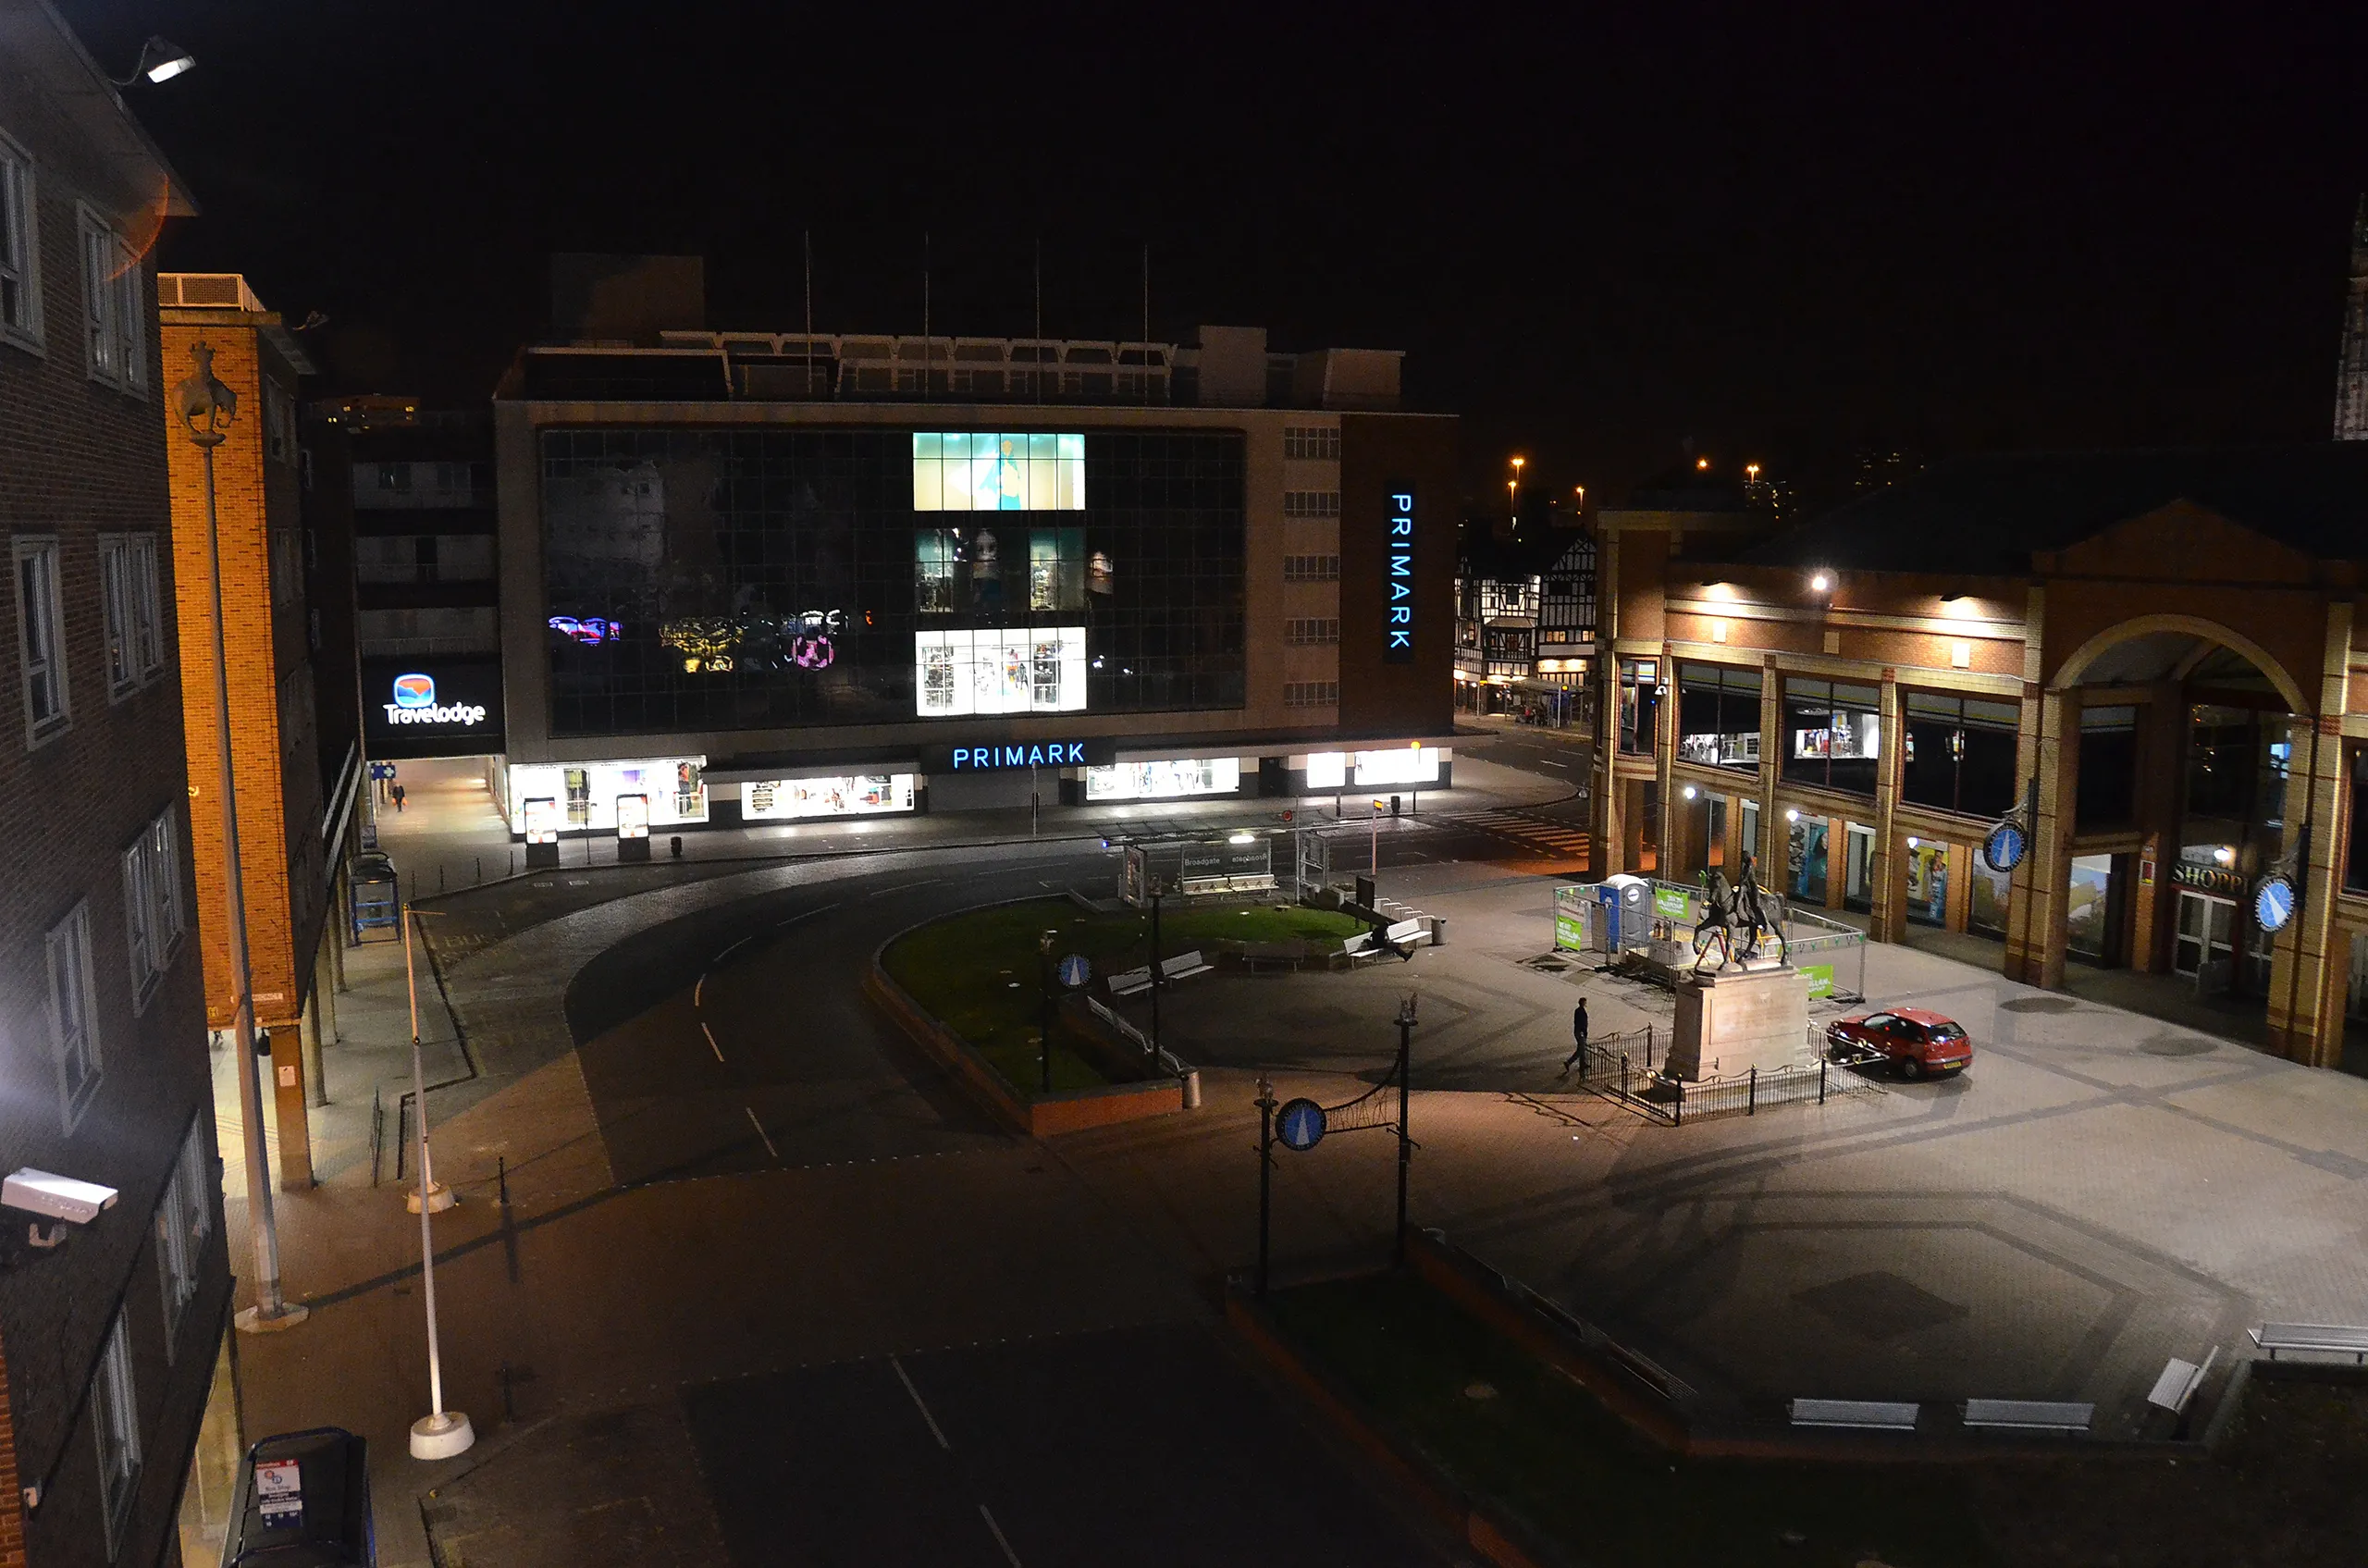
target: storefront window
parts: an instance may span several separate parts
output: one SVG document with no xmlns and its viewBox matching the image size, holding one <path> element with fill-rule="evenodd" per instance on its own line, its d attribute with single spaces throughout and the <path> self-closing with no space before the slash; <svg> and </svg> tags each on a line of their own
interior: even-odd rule
<svg viewBox="0 0 2368 1568">
<path fill-rule="evenodd" d="M 1828 901 L 1829 864 L 1829 823 L 1825 819 L 1802 816 L 1791 821 L 1789 827 L 1785 891 L 1788 897 L 1822 907 Z"/>
<path fill-rule="evenodd" d="M 1782 774 L 1786 781 L 1859 795 L 1873 796 L 1880 748 L 1880 693 L 1877 687 L 1816 679 L 1788 678 L 1783 682 L 1784 703 Z"/>
<path fill-rule="evenodd" d="M 1089 802 L 1178 797 L 1236 792 L 1240 784 L 1239 759 L 1228 758 L 1169 759 L 1092 767 L 1085 770 L 1086 797 Z"/>
<path fill-rule="evenodd" d="M 1762 676 L 1758 671 L 1688 662 L 1680 666 L 1679 758 L 1688 761 L 1756 772 L 1759 759 Z"/>
<path fill-rule="evenodd" d="M 1871 908 L 1875 832 L 1872 828 L 1857 823 L 1848 823 L 1845 827 L 1845 870 L 1844 907 L 1862 913 L 1869 912 Z"/>
<path fill-rule="evenodd" d="M 2015 801 L 2018 703 L 1908 691 L 1903 698 L 1905 726 L 1902 796 L 1909 803 L 1976 817 L 1993 818 L 2004 814 Z"/>
<path fill-rule="evenodd" d="M 2344 865 L 2344 887 L 2347 892 L 2368 893 L 2368 776 L 2362 761 L 2368 761 L 2368 754 L 2354 751 L 2347 758 L 2346 764 L 2350 797 L 2350 829 Z"/>
<path fill-rule="evenodd" d="M 1658 661 L 1624 659 L 1620 661 L 1620 752 L 1624 755 L 1653 755 L 1657 732 L 1658 695 Z"/>
<path fill-rule="evenodd" d="M 2134 820 L 2138 757 L 2137 708 L 2129 706 L 2088 707 L 2082 710 L 2075 821 L 2080 829 L 2125 825 Z"/>
<path fill-rule="evenodd" d="M 1907 840 L 1906 859 L 1906 919 L 1910 922 L 1933 926 L 1946 926 L 1950 883 L 1951 846 L 1911 837 Z"/>
<path fill-rule="evenodd" d="M 2107 963 L 2111 953 L 2115 856 L 2078 857 L 2071 862 L 2067 895 L 2066 946 L 2068 954 L 2096 964 Z"/>
<path fill-rule="evenodd" d="M 739 786 L 743 818 L 748 821 L 786 820 L 907 811 L 914 808 L 916 776 L 909 774 L 809 778 L 746 783 Z"/>
<path fill-rule="evenodd" d="M 2001 937 L 2005 935 L 2010 898 L 2011 874 L 1991 870 L 1977 855 L 1969 858 L 1969 883 L 1967 929 L 1973 932 Z"/>
<path fill-rule="evenodd" d="M 1758 865 L 1761 858 L 1761 847 L 1759 835 L 1760 809 L 1758 800 L 1746 798 L 1740 803 L 1739 824 L 1739 839 L 1741 853 L 1751 857 L 1756 869 L 1756 875 L 1765 879 L 1765 870 Z"/>
</svg>

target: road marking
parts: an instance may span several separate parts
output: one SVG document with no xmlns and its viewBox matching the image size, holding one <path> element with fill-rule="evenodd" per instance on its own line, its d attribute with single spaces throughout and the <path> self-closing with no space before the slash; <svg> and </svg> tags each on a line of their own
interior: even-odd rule
<svg viewBox="0 0 2368 1568">
<path fill-rule="evenodd" d="M 982 1517 L 1005 1556 L 1011 1568 L 1022 1568 L 1020 1562 L 997 1525 L 985 1504 L 981 1503 L 979 1508 Z"/>
<path fill-rule="evenodd" d="M 694 1006 L 695 1011 L 701 1006 L 704 983 L 709 975 L 703 973 L 695 986 L 694 996 Z"/>
<path fill-rule="evenodd" d="M 780 930 L 830 911 L 838 907 L 839 904 L 834 902 L 791 917 L 776 924 L 774 929 Z"/>
<path fill-rule="evenodd" d="M 744 1106 L 744 1110 L 764 1143 L 771 1156 L 778 1163 L 780 1156 L 777 1149 L 758 1120 L 751 1107 Z"/>
<path fill-rule="evenodd" d="M 753 937 L 753 932 L 736 940 L 717 955 L 713 962 L 714 967 L 721 967 L 730 957 Z"/>
<path fill-rule="evenodd" d="M 725 1060 L 712 1030 L 701 1019 L 701 1028 L 717 1059 L 721 1063 Z"/>
<path fill-rule="evenodd" d="M 942 1450 L 951 1451 L 951 1445 L 897 1357 L 893 1354 L 889 1359 L 901 1382 Z M 1005 1553 L 1009 1555 L 1009 1548 L 1005 1546 Z"/>
<path fill-rule="evenodd" d="M 1542 759 L 1535 759 L 1541 765 L 1560 769 L 1568 772 L 1572 764 Z"/>
<path fill-rule="evenodd" d="M 933 884 L 944 879 L 933 877 L 877 889 L 866 895 L 866 898 L 872 898 L 912 888 Z"/>
</svg>

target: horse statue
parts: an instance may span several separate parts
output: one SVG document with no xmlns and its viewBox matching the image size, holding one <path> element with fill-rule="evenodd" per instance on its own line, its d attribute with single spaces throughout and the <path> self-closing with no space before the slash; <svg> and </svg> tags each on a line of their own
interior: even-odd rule
<svg viewBox="0 0 2368 1568">
<path fill-rule="evenodd" d="M 1693 940 L 1696 957 L 1692 970 L 1698 975 L 1714 945 L 1720 952 L 1720 969 L 1736 960 L 1747 961 L 1759 956 L 1762 934 L 1774 936 L 1781 962 L 1788 958 L 1782 899 L 1764 893 L 1756 881 L 1754 858 L 1747 850 L 1743 856 L 1739 881 L 1731 886 L 1721 870 L 1708 871 L 1702 909 Z"/>
</svg>

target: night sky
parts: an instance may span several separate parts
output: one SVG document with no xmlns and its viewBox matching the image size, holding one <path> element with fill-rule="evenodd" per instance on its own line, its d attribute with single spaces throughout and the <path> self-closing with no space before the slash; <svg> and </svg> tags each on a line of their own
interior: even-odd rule
<svg viewBox="0 0 2368 1568">
<path fill-rule="evenodd" d="M 919 331 L 926 230 L 937 331 L 1030 331 L 1031 250 L 1042 241 L 1045 329 L 1102 338 L 1141 331 L 1141 246 L 1151 246 L 1153 335 L 1180 337 L 1200 321 L 1267 325 L 1276 347 L 1402 346 L 1414 404 L 1463 414 L 1475 495 L 1522 450 L 1541 492 L 1585 481 L 1597 500 L 1695 450 L 1806 475 L 1830 471 L 1857 447 L 1906 448 L 1929 457 L 2000 448 L 2325 438 L 2353 199 L 2368 182 L 2368 7 L 1979 7 L 1950 20 L 1920 6 L 1531 8 L 1210 6 L 931 8 L 798 4 L 56 0 L 96 56 L 119 72 L 153 31 L 197 54 L 196 73 L 126 93 L 205 209 L 163 240 L 166 268 L 240 271 L 293 323 L 318 310 L 322 389 L 479 400 L 520 343 L 546 328 L 548 251 L 694 251 L 708 258 L 709 326 L 794 329 L 801 323 L 801 234 L 811 231 L 819 328 Z"/>
</svg>

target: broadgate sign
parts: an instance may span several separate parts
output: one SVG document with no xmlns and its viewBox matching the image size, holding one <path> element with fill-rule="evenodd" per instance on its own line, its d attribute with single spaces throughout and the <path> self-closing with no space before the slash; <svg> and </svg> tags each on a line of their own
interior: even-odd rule
<svg viewBox="0 0 2368 1568">
<path fill-rule="evenodd" d="M 409 673 L 398 675 L 391 684 L 392 700 L 382 705 L 388 722 L 397 724 L 456 724 L 466 727 L 483 723 L 488 713 L 483 705 L 468 703 L 438 704 L 433 676 L 419 673 Z"/>
</svg>

